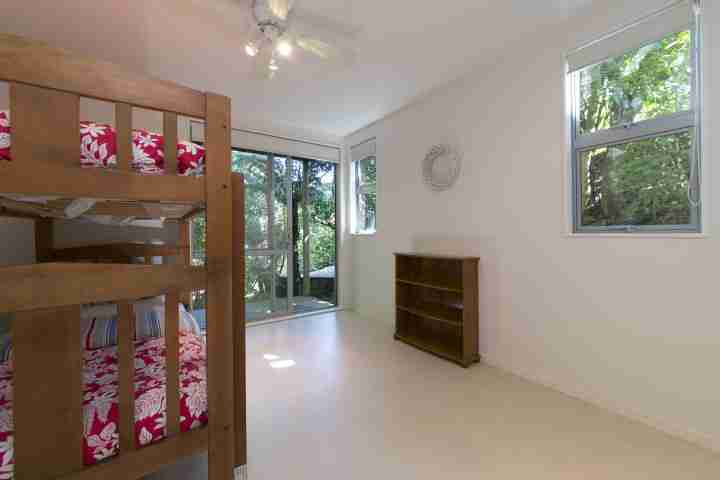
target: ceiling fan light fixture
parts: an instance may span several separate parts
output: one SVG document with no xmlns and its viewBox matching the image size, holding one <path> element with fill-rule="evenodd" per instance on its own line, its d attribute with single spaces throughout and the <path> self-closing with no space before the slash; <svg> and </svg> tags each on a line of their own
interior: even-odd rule
<svg viewBox="0 0 720 480">
<path fill-rule="evenodd" d="M 247 55 L 251 57 L 255 57 L 259 52 L 259 48 L 257 44 L 254 42 L 248 42 L 245 46 L 245 51 Z"/>
<path fill-rule="evenodd" d="M 291 41 L 284 39 L 277 42 L 276 48 L 275 48 L 278 54 L 284 57 L 289 57 L 293 51 L 293 47 Z"/>
</svg>

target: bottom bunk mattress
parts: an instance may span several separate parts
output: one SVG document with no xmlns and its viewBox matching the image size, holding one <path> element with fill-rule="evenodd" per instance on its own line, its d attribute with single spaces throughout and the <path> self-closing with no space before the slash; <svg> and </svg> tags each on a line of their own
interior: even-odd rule
<svg viewBox="0 0 720 480">
<path fill-rule="evenodd" d="M 92 465 L 117 454 L 119 449 L 118 362 L 116 346 L 84 351 L 83 380 L 84 389 L 83 404 L 84 438 L 83 443 L 83 456 L 85 465 Z M 164 438 L 166 422 L 165 367 L 165 338 L 151 338 L 135 342 L 135 434 L 137 446 L 144 446 Z M 207 423 L 206 358 L 206 348 L 203 339 L 194 333 L 180 331 L 180 397 L 181 431 L 185 432 Z M 13 369 L 12 360 L 0 364 L 0 479 L 13 478 Z"/>
</svg>

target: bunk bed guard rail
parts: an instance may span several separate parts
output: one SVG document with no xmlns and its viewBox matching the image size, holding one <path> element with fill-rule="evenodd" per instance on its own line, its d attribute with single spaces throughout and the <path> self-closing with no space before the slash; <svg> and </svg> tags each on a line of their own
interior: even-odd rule
<svg viewBox="0 0 720 480">
<path fill-rule="evenodd" d="M 12 336 L 15 354 L 14 391 L 15 479 L 137 479 L 185 456 L 207 449 L 209 480 L 230 480 L 236 467 L 245 465 L 244 309 L 242 291 L 242 253 L 238 246 L 243 244 L 242 179 L 231 178 L 230 99 L 138 75 L 113 64 L 89 60 L 23 38 L 0 34 L 0 80 L 9 82 L 13 135 L 13 161 L 0 161 L 0 189 L 1 193 L 76 198 L 98 198 L 149 202 L 172 201 L 204 204 L 207 221 L 207 262 L 205 268 L 186 265 L 131 265 L 88 263 L 48 263 L 0 268 L 0 312 L 13 312 Z M 163 441 L 138 449 L 133 440 L 133 357 L 132 324 L 129 302 L 142 297 L 163 294 L 176 303 L 181 292 L 207 288 L 207 359 L 208 426 L 179 434 L 177 309 L 166 307 L 167 377 L 167 436 Z M 82 352 L 79 337 L 80 305 L 88 303 L 114 301 L 120 306 L 119 339 L 120 453 L 110 461 L 84 468 L 80 448 L 83 432 L 82 405 Z M 177 145 L 177 115 L 205 120 L 207 132 L 205 176 L 187 177 L 172 174 L 144 176 L 131 171 L 132 107 L 162 111 L 166 150 Z M 114 103 L 118 144 L 117 167 L 108 170 L 80 168 L 78 163 L 79 109 L 81 96 Z M 171 167 L 177 156 L 169 149 L 164 157 Z"/>
</svg>

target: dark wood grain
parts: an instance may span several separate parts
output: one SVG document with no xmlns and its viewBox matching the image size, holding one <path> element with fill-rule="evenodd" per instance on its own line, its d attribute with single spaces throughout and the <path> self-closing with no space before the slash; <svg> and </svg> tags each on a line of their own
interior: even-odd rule
<svg viewBox="0 0 720 480">
<path fill-rule="evenodd" d="M 36 260 L 39 263 L 50 262 L 53 258 L 53 249 L 54 239 L 53 220 L 48 218 L 44 218 L 35 220 L 35 238 Z"/>
<path fill-rule="evenodd" d="M 395 339 L 454 362 L 466 367 L 479 360 L 478 258 L 470 256 L 428 255 L 417 253 L 397 253 L 395 257 L 396 281 L 396 324 Z"/>
</svg>

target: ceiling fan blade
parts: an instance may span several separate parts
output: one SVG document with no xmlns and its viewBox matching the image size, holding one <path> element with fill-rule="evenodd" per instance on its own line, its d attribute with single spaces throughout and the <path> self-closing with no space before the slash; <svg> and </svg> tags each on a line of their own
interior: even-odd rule
<svg viewBox="0 0 720 480">
<path fill-rule="evenodd" d="M 325 60 L 329 60 L 336 59 L 342 56 L 342 54 L 339 49 L 327 43 L 320 40 L 309 38 L 300 37 L 295 39 L 296 44 L 302 49 L 311 53 Z"/>
<path fill-rule="evenodd" d="M 269 66 L 272 54 L 272 50 L 269 48 L 263 48 L 256 56 L 251 58 L 252 64 L 252 77 L 258 80 L 267 80 L 274 77 L 275 72 L 270 70 Z"/>
<path fill-rule="evenodd" d="M 319 16 L 313 13 L 300 8 L 295 8 L 292 12 L 289 22 L 289 29 L 292 34 L 299 37 L 305 37 L 318 39 L 330 44 L 340 44 L 356 41 L 362 29 L 325 17 Z"/>
<path fill-rule="evenodd" d="M 292 13 L 289 23 L 288 35 L 293 38 L 298 47 L 324 60 L 335 61 L 340 60 L 344 63 L 352 63 L 356 55 L 356 49 L 357 41 L 360 31 L 352 26 L 342 24 L 336 21 L 318 16 L 300 9 L 295 9 Z"/>
<path fill-rule="evenodd" d="M 286 20 L 289 15 L 294 3 L 294 0 L 266 0 L 268 3 L 268 7 L 274 16 L 282 20 Z"/>
</svg>

